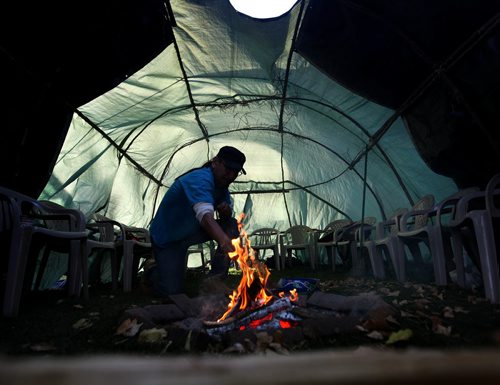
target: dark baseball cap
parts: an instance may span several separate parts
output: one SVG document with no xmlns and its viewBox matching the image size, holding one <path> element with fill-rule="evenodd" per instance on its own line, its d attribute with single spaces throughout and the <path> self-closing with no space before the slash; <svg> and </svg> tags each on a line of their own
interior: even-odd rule
<svg viewBox="0 0 500 385">
<path fill-rule="evenodd" d="M 224 146 L 218 151 L 217 158 L 221 159 L 228 168 L 237 172 L 243 172 L 246 176 L 246 172 L 243 167 L 246 160 L 245 156 L 242 152 L 235 148 L 230 146 Z"/>
</svg>

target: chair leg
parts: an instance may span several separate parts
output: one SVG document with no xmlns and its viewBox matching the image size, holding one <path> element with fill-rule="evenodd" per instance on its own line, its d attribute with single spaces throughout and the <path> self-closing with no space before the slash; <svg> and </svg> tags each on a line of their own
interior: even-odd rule
<svg viewBox="0 0 500 385">
<path fill-rule="evenodd" d="M 82 246 L 83 240 L 72 240 L 70 246 L 70 250 L 68 264 L 67 282 L 68 288 L 68 295 L 70 296 L 79 297 L 81 292 L 82 286 L 82 278 L 83 274 L 82 270 L 83 258 L 87 258 L 86 250 L 86 246 Z M 80 254 L 85 251 L 85 254 Z"/>
<path fill-rule="evenodd" d="M 18 314 L 21 298 L 27 261 L 29 250 L 28 246 L 31 242 L 32 232 L 31 226 L 19 229 L 14 229 L 15 234 L 13 234 L 12 239 L 13 240 L 9 254 L 9 259 L 7 276 L 3 308 L 3 315 L 6 317 L 16 317 Z"/>
<path fill-rule="evenodd" d="M 275 263 L 275 267 L 277 271 L 280 271 L 281 269 L 281 257 L 279 252 L 279 248 L 277 246 L 272 249 L 274 254 Z"/>
<path fill-rule="evenodd" d="M 405 245 L 400 239 L 395 237 L 390 240 L 388 244 L 389 253 L 391 257 L 395 271 L 397 279 L 401 282 L 406 281 L 406 264 Z"/>
<path fill-rule="evenodd" d="M 385 279 L 385 270 L 382 256 L 377 250 L 373 242 L 369 242 L 365 247 L 367 249 L 371 264 L 374 277 L 377 279 Z"/>
<path fill-rule="evenodd" d="M 47 265 L 50 254 L 51 249 L 45 246 L 44 250 L 38 269 L 36 276 L 34 287 L 34 290 L 39 290 L 40 288 L 42 279 Z"/>
<path fill-rule="evenodd" d="M 464 248 L 463 244 L 460 237 L 458 233 L 454 233 L 451 235 L 451 239 L 453 254 L 457 276 L 457 284 L 462 287 L 466 287 L 465 271 Z"/>
<path fill-rule="evenodd" d="M 428 233 L 429 239 L 429 244 L 433 263 L 434 273 L 436 284 L 442 286 L 446 286 L 448 281 L 447 276 L 445 255 L 444 254 L 444 250 L 442 242 L 441 235 L 432 231 Z"/>
<path fill-rule="evenodd" d="M 290 268 L 292 265 L 292 254 L 293 250 L 292 249 L 288 249 L 287 252 L 287 258 L 286 262 Z"/>
<path fill-rule="evenodd" d="M 494 233 L 491 218 L 487 212 L 471 212 L 470 215 L 474 223 L 474 229 L 480 256 L 481 269 L 483 280 L 485 295 L 492 303 L 500 303 L 500 280 Z"/>
<path fill-rule="evenodd" d="M 364 273 L 363 262 L 364 264 L 363 257 L 363 252 L 362 248 L 359 248 L 358 247 L 357 242 L 353 241 L 350 244 L 350 250 L 352 265 L 352 272 L 353 276 L 358 277 L 362 276 Z M 359 253 L 358 250 L 359 249 Z"/>
<path fill-rule="evenodd" d="M 307 255 L 308 254 L 310 261 L 312 271 L 313 270 L 315 270 L 317 266 L 317 261 L 316 257 L 317 257 L 313 246 L 309 246 L 306 250 Z"/>
<path fill-rule="evenodd" d="M 326 251 L 328 260 L 331 264 L 332 269 L 333 273 L 336 269 L 336 255 L 334 246 L 330 245 L 326 246 L 324 246 Z"/>
<path fill-rule="evenodd" d="M 122 274 L 123 286 L 123 292 L 130 292 L 132 289 L 133 271 L 133 243 L 127 240 L 123 240 L 123 270 Z"/>
<path fill-rule="evenodd" d="M 89 283 L 88 260 L 88 256 L 86 240 L 81 240 L 79 243 L 79 248 L 80 246 L 79 252 L 81 260 L 81 279 L 83 290 L 83 297 L 85 300 L 89 300 Z"/>
<path fill-rule="evenodd" d="M 118 264 L 117 260 L 116 249 L 112 247 L 111 252 L 110 258 L 111 268 L 112 290 L 115 291 L 118 289 Z"/>
</svg>

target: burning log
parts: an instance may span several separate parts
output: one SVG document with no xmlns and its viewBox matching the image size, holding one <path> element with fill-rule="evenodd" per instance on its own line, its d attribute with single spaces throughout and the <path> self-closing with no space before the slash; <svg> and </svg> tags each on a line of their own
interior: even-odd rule
<svg viewBox="0 0 500 385">
<path fill-rule="evenodd" d="M 250 314 L 244 313 L 239 313 L 236 318 L 223 322 L 225 323 L 205 321 L 207 333 L 212 336 L 216 335 L 220 335 L 227 332 L 235 330 L 241 330 L 246 327 L 251 326 L 253 322 L 255 327 L 260 320 L 264 323 L 272 318 L 268 316 L 277 313 L 292 310 L 293 305 L 289 297 L 284 297 L 275 300 L 275 301 L 268 305 L 257 309 L 250 312 Z M 287 317 L 291 320 L 298 321 L 298 319 L 292 315 L 282 317 Z"/>
<path fill-rule="evenodd" d="M 296 316 L 292 314 L 284 315 L 292 306 L 291 301 L 295 301 L 299 298 L 296 290 L 290 291 L 290 296 L 280 293 L 281 298 L 276 299 L 266 287 L 270 273 L 265 264 L 260 262 L 256 256 L 242 224 L 243 212 L 238 219 L 238 227 L 240 236 L 232 241 L 235 251 L 229 254 L 229 258 L 236 260 L 242 272 L 242 277 L 237 289 L 229 296 L 230 300 L 227 311 L 215 322 L 205 321 L 208 335 L 219 335 L 237 329 L 242 330 L 248 327 L 256 328 L 265 323 L 268 328 L 290 327 L 292 323 L 297 321 Z M 280 312 L 285 312 L 279 317 L 274 315 Z M 272 320 L 273 324 L 269 325 Z"/>
</svg>

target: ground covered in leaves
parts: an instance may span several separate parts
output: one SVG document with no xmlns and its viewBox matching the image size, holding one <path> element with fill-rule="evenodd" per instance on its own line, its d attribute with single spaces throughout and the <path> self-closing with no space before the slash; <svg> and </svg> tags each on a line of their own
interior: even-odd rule
<svg viewBox="0 0 500 385">
<path fill-rule="evenodd" d="M 336 333 L 326 338 L 290 343 L 276 343 L 269 335 L 261 336 L 252 348 L 237 352 L 249 353 L 270 350 L 285 354 L 295 351 L 300 351 L 368 346 L 383 349 L 405 349 L 413 347 L 439 349 L 472 349 L 500 346 L 500 306 L 491 304 L 485 299 L 481 290 L 466 290 L 454 285 L 439 287 L 432 284 L 413 281 L 402 283 L 392 280 L 382 281 L 369 278 L 354 278 L 341 271 L 333 272 L 326 268 L 314 271 L 304 267 L 294 267 L 281 272 L 271 271 L 270 286 L 275 285 L 280 278 L 319 278 L 319 283 L 316 290 L 347 296 L 354 296 L 366 293 L 375 294 L 396 309 L 395 314 L 358 325 L 355 330 L 347 333 Z M 53 290 L 32 294 L 24 300 L 19 316 L 14 319 L 0 319 L 0 354 L 18 356 L 48 355 L 59 356 L 99 354 L 129 354 L 152 355 L 185 354 L 232 354 L 236 351 L 208 343 L 202 351 L 187 343 L 172 345 L 168 335 L 150 342 L 118 333 L 124 311 L 132 307 L 139 307 L 166 302 L 145 294 L 137 284 L 132 293 L 112 292 L 107 284 L 90 288 L 90 301 L 66 298 L 64 290 Z M 195 269 L 187 273 L 187 296 L 192 297 L 199 295 L 203 274 Z M 232 271 L 231 277 L 223 283 L 229 288 L 236 288 L 240 278 L 239 271 Z"/>
</svg>

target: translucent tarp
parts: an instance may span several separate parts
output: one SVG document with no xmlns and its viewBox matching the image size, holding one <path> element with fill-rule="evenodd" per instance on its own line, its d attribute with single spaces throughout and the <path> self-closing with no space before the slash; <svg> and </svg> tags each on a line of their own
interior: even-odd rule
<svg viewBox="0 0 500 385">
<path fill-rule="evenodd" d="M 378 143 L 355 164 L 350 163 L 366 149 L 371 138 L 395 112 L 376 104 L 348 90 L 321 72 L 296 52 L 292 50 L 296 27 L 300 28 L 300 6 L 296 7 L 282 17 L 261 22 L 237 13 L 226 0 L 203 1 L 171 0 L 171 5 L 175 19 L 175 41 L 152 61 L 113 90 L 80 107 L 75 115 L 51 178 L 41 196 L 69 207 L 76 207 L 88 215 L 98 211 L 129 225 L 148 227 L 166 189 L 178 175 L 209 160 L 224 145 L 235 146 L 245 153 L 247 175 L 239 177 L 231 187 L 237 212 L 247 213 L 246 230 L 271 226 L 284 230 L 294 224 L 305 224 L 313 228 L 322 228 L 332 220 L 346 217 L 358 221 L 362 215 L 383 219 L 399 207 L 408 207 L 423 195 L 434 194 L 437 201 L 457 190 L 454 181 L 431 171 L 418 155 L 402 120 L 398 118 Z"/>
</svg>

